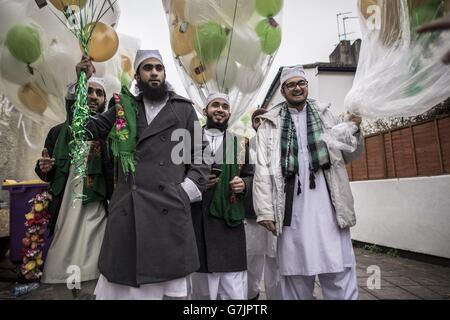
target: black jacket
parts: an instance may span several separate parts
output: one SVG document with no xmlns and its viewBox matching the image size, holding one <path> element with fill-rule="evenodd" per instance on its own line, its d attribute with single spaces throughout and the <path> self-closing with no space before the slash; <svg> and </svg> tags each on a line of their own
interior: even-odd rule
<svg viewBox="0 0 450 320">
<path fill-rule="evenodd" d="M 213 217 L 209 214 L 209 210 L 214 194 L 214 188 L 204 191 L 202 202 L 194 203 L 192 207 L 193 220 L 200 260 L 200 269 L 197 271 L 202 273 L 221 272 L 238 272 L 247 270 L 246 241 L 244 223 L 236 227 L 229 227 L 224 220 Z M 248 144 L 246 147 L 246 161 L 241 170 L 240 177 L 244 180 L 246 187 L 244 196 L 244 200 L 248 205 L 249 195 L 251 198 L 254 170 L 254 166 L 248 164 Z M 226 150 L 226 143 L 227 139 L 224 136 L 224 144 L 221 146 L 222 150 Z M 246 211 L 248 207 L 246 204 Z"/>
<path fill-rule="evenodd" d="M 105 210 L 108 212 L 108 205 L 107 200 L 111 199 L 114 187 L 114 170 L 113 161 L 109 151 L 109 146 L 106 140 L 101 140 L 102 156 L 102 166 L 106 184 L 106 201 L 104 201 Z M 49 206 L 49 210 L 51 214 L 51 218 L 49 226 L 49 238 L 53 235 L 64 195 L 63 191 L 59 196 L 52 195 L 53 198 Z M 50 129 L 45 142 L 44 146 L 48 151 L 50 158 L 52 158 L 56 143 L 64 123 L 62 123 Z M 55 168 L 46 174 L 41 172 L 38 161 L 35 167 L 35 171 L 40 179 L 51 184 L 55 177 Z M 70 100 L 66 100 L 66 109 L 70 109 L 74 102 Z M 70 122 L 70 115 L 68 120 Z M 65 184 L 67 184 L 67 178 Z"/>
</svg>

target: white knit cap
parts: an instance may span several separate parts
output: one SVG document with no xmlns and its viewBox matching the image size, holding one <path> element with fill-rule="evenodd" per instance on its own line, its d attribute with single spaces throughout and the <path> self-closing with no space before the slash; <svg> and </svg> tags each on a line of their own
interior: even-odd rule
<svg viewBox="0 0 450 320">
<path fill-rule="evenodd" d="M 221 99 L 225 100 L 229 105 L 230 103 L 229 96 L 225 94 L 216 92 L 213 92 L 208 95 L 206 102 L 206 106 L 207 106 L 212 102 L 217 99 Z"/>
<path fill-rule="evenodd" d="M 97 84 L 101 86 L 106 93 L 105 80 L 103 78 L 95 77 L 93 76 L 87 80 L 88 84 L 93 83 Z"/>
<path fill-rule="evenodd" d="M 153 58 L 157 59 L 162 63 L 160 64 L 164 64 L 163 61 L 162 57 L 159 51 L 157 50 L 138 50 L 136 54 L 134 65 L 134 69 L 137 73 L 139 67 L 141 63 L 148 59 Z"/>
<path fill-rule="evenodd" d="M 281 86 L 282 85 L 287 81 L 290 79 L 297 77 L 302 77 L 306 79 L 306 74 L 304 69 L 303 66 L 299 65 L 298 65 L 291 67 L 287 67 L 283 68 L 280 79 Z"/>
</svg>

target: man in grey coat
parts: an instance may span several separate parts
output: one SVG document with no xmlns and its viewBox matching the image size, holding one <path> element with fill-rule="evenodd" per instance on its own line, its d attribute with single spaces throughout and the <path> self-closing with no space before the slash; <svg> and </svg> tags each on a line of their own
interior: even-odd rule
<svg viewBox="0 0 450 320">
<path fill-rule="evenodd" d="M 97 299 L 146 299 L 183 298 L 187 296 L 187 276 L 197 270 L 200 266 L 191 215 L 190 203 L 201 200 L 201 192 L 205 189 L 210 168 L 201 162 L 202 142 L 194 140 L 194 130 L 202 131 L 196 113 L 190 101 L 172 92 L 166 82 L 165 68 L 160 53 L 155 50 L 139 50 L 135 60 L 135 78 L 140 94 L 135 98 L 126 89 L 110 103 L 110 110 L 89 123 L 88 128 L 93 134 L 103 139 L 110 137 L 112 141 L 112 149 L 119 164 L 119 170 L 117 182 L 110 204 L 109 217 L 99 261 L 101 275 L 96 288 Z M 90 75 L 93 66 L 89 59 L 84 59 L 79 65 L 79 69 L 84 70 Z M 179 147 L 180 143 L 184 146 L 182 160 L 172 158 L 174 148 Z M 173 134 L 184 131 L 184 139 L 174 141 Z"/>
</svg>

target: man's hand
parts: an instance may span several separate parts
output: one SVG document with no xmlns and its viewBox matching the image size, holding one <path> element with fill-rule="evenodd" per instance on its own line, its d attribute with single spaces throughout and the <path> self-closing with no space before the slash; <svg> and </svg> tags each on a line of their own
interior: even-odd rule
<svg viewBox="0 0 450 320">
<path fill-rule="evenodd" d="M 219 178 L 214 175 L 209 175 L 209 179 L 207 183 L 207 189 L 211 189 L 212 188 L 218 183 L 219 179 Z"/>
<path fill-rule="evenodd" d="M 260 221 L 259 224 L 265 228 L 274 235 L 276 236 L 276 227 L 274 222 L 269 220 L 265 220 L 267 221 Z"/>
<path fill-rule="evenodd" d="M 95 74 L 96 70 L 94 66 L 90 57 L 84 56 L 83 56 L 81 61 L 76 65 L 76 71 L 78 80 L 82 71 L 83 71 L 86 73 L 87 77 L 87 79 L 91 78 L 92 75 Z"/>
<path fill-rule="evenodd" d="M 439 31 L 450 30 L 450 19 L 449 17 L 445 17 L 434 21 L 419 27 L 417 30 L 418 33 L 426 33 L 430 32 Z M 446 64 L 450 64 L 450 51 L 448 51 L 444 56 L 441 61 Z"/>
<path fill-rule="evenodd" d="M 55 159 L 51 159 L 46 148 L 44 148 L 42 152 L 42 158 L 39 159 L 38 162 L 40 169 L 42 173 L 46 174 L 52 170 L 55 162 Z"/>
<path fill-rule="evenodd" d="M 243 193 L 245 189 L 245 182 L 239 177 L 237 176 L 233 178 L 230 183 L 231 191 L 232 189 L 233 193 L 238 194 Z"/>
</svg>

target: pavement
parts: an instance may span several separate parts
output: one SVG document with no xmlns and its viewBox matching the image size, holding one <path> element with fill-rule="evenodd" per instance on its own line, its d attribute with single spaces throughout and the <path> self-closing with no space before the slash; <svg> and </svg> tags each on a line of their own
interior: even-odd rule
<svg viewBox="0 0 450 320">
<path fill-rule="evenodd" d="M 359 300 L 450 300 L 450 268 L 429 263 L 399 257 L 389 254 L 376 252 L 362 248 L 355 248 L 355 252 L 357 263 L 357 273 L 359 289 Z M 0 300 L 11 300 L 10 291 L 14 283 L 15 278 L 14 267 L 6 258 L 0 264 Z M 41 285 L 39 288 L 26 295 L 19 297 L 18 300 L 55 300 L 56 296 L 52 287 L 47 285 Z M 320 288 L 320 284 L 317 281 L 315 292 L 318 299 L 323 299 Z M 261 292 L 260 300 L 265 300 L 265 293 Z"/>
</svg>

